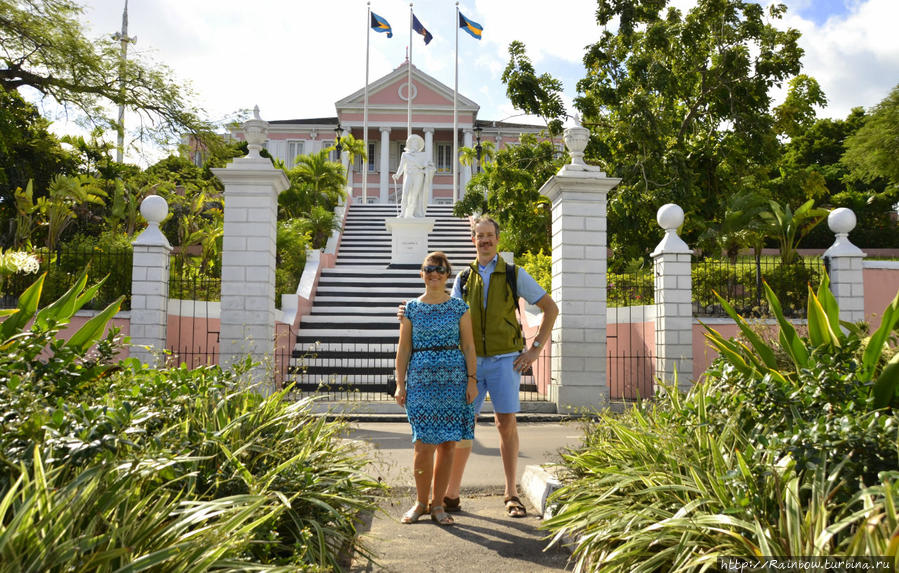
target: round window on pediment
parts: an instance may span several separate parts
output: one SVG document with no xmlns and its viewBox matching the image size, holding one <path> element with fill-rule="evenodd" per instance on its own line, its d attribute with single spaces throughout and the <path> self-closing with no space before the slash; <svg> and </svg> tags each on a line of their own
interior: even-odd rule
<svg viewBox="0 0 899 573">
<path fill-rule="evenodd" d="M 410 84 L 407 82 L 400 85 L 397 92 L 399 97 L 404 101 L 408 101 L 409 98 L 403 93 L 408 93 L 408 89 L 404 90 L 402 89 Z M 414 100 L 417 96 L 417 87 L 413 82 L 411 85 L 411 99 Z"/>
</svg>

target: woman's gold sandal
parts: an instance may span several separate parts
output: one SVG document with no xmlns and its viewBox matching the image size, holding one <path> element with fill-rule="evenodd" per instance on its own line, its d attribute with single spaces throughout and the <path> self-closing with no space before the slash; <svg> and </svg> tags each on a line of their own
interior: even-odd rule
<svg viewBox="0 0 899 573">
<path fill-rule="evenodd" d="M 446 513 L 443 506 L 436 505 L 430 508 L 431 520 L 441 525 L 445 526 L 454 525 L 454 519 Z"/>
<path fill-rule="evenodd" d="M 404 524 L 411 524 L 417 522 L 422 515 L 428 512 L 427 505 L 417 501 L 416 505 L 404 513 L 400 521 Z"/>
</svg>

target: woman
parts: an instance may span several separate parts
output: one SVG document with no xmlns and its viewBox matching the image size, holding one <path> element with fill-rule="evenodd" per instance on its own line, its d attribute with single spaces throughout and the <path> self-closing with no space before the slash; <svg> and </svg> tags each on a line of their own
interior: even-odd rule
<svg viewBox="0 0 899 573">
<path fill-rule="evenodd" d="M 449 479 L 456 442 L 462 439 L 474 439 L 474 414 L 472 403 L 477 396 L 476 357 L 470 316 L 466 302 L 451 297 L 446 293 L 445 284 L 451 273 L 450 263 L 443 252 L 433 252 L 425 258 L 420 274 L 427 290 L 420 297 L 407 303 L 402 321 L 396 358 L 397 386 L 395 397 L 398 404 L 405 407 L 413 432 L 414 455 L 413 464 L 417 497 L 417 503 L 402 516 L 402 523 L 413 523 L 428 510 L 432 520 L 442 525 L 451 525 L 455 522 L 445 511 L 443 500 Z M 429 508 L 428 497 L 434 482 Z"/>
</svg>

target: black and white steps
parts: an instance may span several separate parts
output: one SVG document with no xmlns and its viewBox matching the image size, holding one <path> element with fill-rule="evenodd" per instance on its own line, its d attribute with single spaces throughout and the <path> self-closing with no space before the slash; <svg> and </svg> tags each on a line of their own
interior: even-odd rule
<svg viewBox="0 0 899 573">
<path fill-rule="evenodd" d="M 302 317 L 291 364 L 290 377 L 300 391 L 327 390 L 334 391 L 383 393 L 389 375 L 393 374 L 399 323 L 396 318 L 397 304 L 422 294 L 423 284 L 417 269 L 388 269 L 390 261 L 390 235 L 385 228 L 385 219 L 396 216 L 395 206 L 351 204 L 349 208 L 335 267 L 322 270 L 310 314 Z M 436 218 L 434 230 L 429 237 L 428 251 L 446 251 L 455 272 L 475 258 L 476 252 L 470 238 L 470 230 L 467 218 L 454 218 L 451 206 L 430 205 L 426 216 Z"/>
</svg>

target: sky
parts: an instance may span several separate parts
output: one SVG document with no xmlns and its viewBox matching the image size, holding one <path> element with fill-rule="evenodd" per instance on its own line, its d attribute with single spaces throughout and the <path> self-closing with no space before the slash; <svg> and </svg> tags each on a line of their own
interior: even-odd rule
<svg viewBox="0 0 899 573">
<path fill-rule="evenodd" d="M 368 79 L 371 83 L 404 63 L 409 42 L 409 0 L 371 0 L 371 10 L 389 21 L 394 36 L 369 31 L 365 0 L 129 0 L 129 35 L 138 39 L 128 50 L 170 66 L 178 82 L 189 83 L 195 94 L 195 101 L 214 120 L 228 120 L 239 110 L 259 106 L 262 118 L 269 120 L 336 116 L 334 102 L 364 87 L 366 74 L 366 42 L 369 37 Z M 459 30 L 459 92 L 480 104 L 479 119 L 534 122 L 518 113 L 507 100 L 500 77 L 508 59 L 508 44 L 515 39 L 523 42 L 538 74 L 548 72 L 563 82 L 566 107 L 572 115 L 577 81 L 585 75 L 582 60 L 586 46 L 596 41 L 602 31 L 595 21 L 596 0 L 460 0 L 460 12 L 484 27 L 481 41 Z M 818 111 L 818 117 L 845 118 L 854 106 L 869 108 L 882 101 L 899 81 L 899 42 L 894 25 L 899 21 L 899 0 L 781 0 L 789 8 L 779 27 L 794 27 L 802 33 L 803 72 L 817 78 L 829 100 L 826 108 Z M 455 0 L 413 0 L 415 15 L 435 38 L 426 46 L 418 33 L 412 39 L 413 65 L 452 88 L 455 81 Z M 123 0 L 83 0 L 85 26 L 90 36 L 113 33 L 121 29 Z M 687 10 L 696 0 L 672 0 L 673 5 Z M 55 129 L 65 131 L 68 127 L 61 123 Z"/>
</svg>

